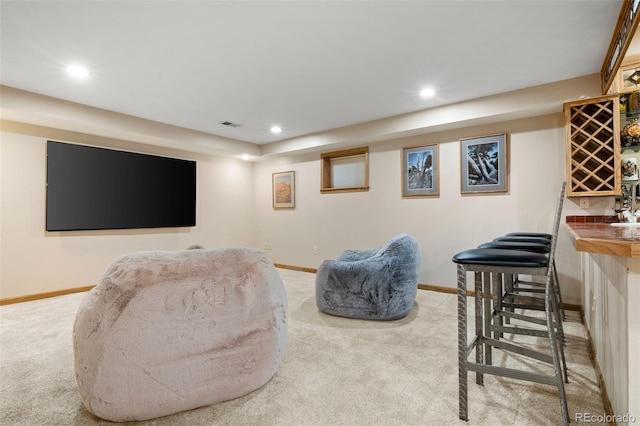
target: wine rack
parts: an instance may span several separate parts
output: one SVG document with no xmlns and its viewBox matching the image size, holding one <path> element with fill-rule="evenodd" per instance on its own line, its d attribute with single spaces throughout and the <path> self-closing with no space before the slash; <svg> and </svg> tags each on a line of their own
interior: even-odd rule
<svg viewBox="0 0 640 426">
<path fill-rule="evenodd" d="M 617 95 L 567 103 L 564 107 L 567 136 L 567 197 L 616 195 L 620 193 L 620 121 L 619 100 Z"/>
</svg>

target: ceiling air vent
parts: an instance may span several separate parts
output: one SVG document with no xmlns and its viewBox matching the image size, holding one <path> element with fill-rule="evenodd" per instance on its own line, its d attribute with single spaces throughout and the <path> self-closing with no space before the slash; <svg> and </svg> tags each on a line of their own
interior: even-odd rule
<svg viewBox="0 0 640 426">
<path fill-rule="evenodd" d="M 225 121 L 220 123 L 221 124 L 230 127 L 237 128 L 242 126 L 242 125 L 238 123 L 234 123 L 229 121 Z"/>
</svg>

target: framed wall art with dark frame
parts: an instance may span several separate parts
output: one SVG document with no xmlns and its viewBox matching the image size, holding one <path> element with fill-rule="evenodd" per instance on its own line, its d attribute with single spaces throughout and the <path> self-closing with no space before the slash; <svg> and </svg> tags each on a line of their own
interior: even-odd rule
<svg viewBox="0 0 640 426">
<path fill-rule="evenodd" d="M 272 173 L 272 201 L 274 209 L 291 209 L 295 208 L 295 171 L 288 171 L 284 172 Z"/>
<path fill-rule="evenodd" d="M 432 144 L 416 147 L 407 147 L 402 149 L 402 197 L 420 197 L 439 196 L 439 163 L 438 144 Z"/>
<path fill-rule="evenodd" d="M 461 171 L 461 194 L 508 192 L 508 173 L 509 157 L 507 139 L 507 133 L 479 137 L 460 139 Z"/>
</svg>

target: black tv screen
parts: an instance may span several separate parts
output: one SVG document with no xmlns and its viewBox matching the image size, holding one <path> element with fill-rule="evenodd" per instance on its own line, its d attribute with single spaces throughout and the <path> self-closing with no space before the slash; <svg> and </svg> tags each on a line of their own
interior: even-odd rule
<svg viewBox="0 0 640 426">
<path fill-rule="evenodd" d="M 196 194 L 196 161 L 191 161 L 108 149 L 51 141 L 47 141 L 46 223 L 46 231 L 53 231 L 183 227 L 195 226 Z"/>
</svg>

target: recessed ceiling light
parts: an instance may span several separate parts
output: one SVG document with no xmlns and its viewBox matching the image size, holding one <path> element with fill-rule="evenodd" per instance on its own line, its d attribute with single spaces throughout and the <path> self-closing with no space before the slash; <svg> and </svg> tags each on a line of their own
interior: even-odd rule
<svg viewBox="0 0 640 426">
<path fill-rule="evenodd" d="M 251 155 L 244 153 L 246 154 L 242 154 L 240 158 L 243 160 L 247 161 L 251 159 L 252 157 Z"/>
<path fill-rule="evenodd" d="M 271 130 L 271 132 L 276 134 L 281 133 L 282 130 L 281 127 L 276 125 L 277 126 L 272 126 L 270 130 Z"/>
<path fill-rule="evenodd" d="M 88 70 L 84 67 L 80 65 L 69 65 L 66 70 L 69 75 L 75 78 L 79 78 L 83 79 L 88 77 Z"/>
<path fill-rule="evenodd" d="M 420 96 L 424 98 L 426 98 L 431 97 L 435 95 L 435 90 L 432 88 L 425 88 L 420 91 Z"/>
</svg>

